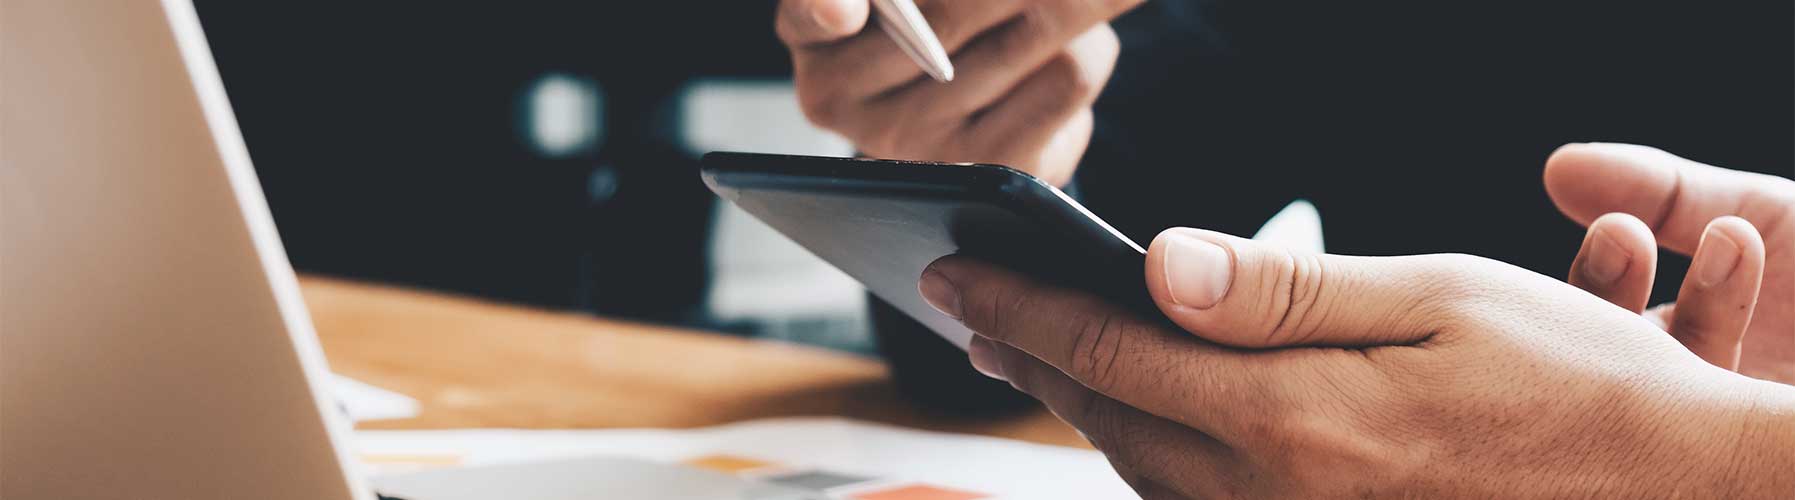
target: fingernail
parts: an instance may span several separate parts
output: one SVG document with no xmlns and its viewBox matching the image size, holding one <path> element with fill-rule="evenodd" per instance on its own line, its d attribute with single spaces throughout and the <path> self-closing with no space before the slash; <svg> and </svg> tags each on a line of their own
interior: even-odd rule
<svg viewBox="0 0 1795 500">
<path fill-rule="evenodd" d="M 1199 309 L 1207 309 L 1220 302 L 1227 292 L 1231 282 L 1232 272 L 1232 260 L 1228 251 L 1218 244 L 1192 236 L 1174 232 L 1169 234 L 1167 250 L 1163 265 L 1168 290 L 1174 303 L 1184 306 Z"/>
<path fill-rule="evenodd" d="M 994 379 L 1007 381 L 1001 370 L 1001 365 L 996 358 L 995 347 L 989 339 L 975 335 L 971 340 L 968 349 L 970 361 L 973 367 L 982 374 Z"/>
<path fill-rule="evenodd" d="M 961 319 L 960 299 L 956 289 L 946 276 L 932 268 L 926 269 L 919 280 L 918 289 L 923 299 L 933 308 L 945 315 L 957 320 Z"/>
<path fill-rule="evenodd" d="M 1717 229 L 1711 228 L 1705 233 L 1698 250 L 1698 260 L 1695 264 L 1695 273 L 1700 284 L 1704 287 L 1711 287 L 1723 282 L 1732 274 L 1742 256 L 1741 246 Z"/>
<path fill-rule="evenodd" d="M 1614 284 L 1623 276 L 1629 265 L 1631 258 L 1613 238 L 1606 234 L 1595 234 L 1593 238 L 1585 264 L 1586 277 L 1597 284 L 1606 285 Z"/>
</svg>

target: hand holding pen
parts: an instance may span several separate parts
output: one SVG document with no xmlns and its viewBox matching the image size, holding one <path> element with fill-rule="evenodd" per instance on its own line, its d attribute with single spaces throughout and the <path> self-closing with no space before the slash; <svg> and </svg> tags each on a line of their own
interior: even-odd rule
<svg viewBox="0 0 1795 500">
<path fill-rule="evenodd" d="M 880 26 L 904 52 L 928 74 L 937 81 L 948 82 L 953 80 L 954 70 L 950 59 L 916 4 L 910 0 L 873 0 L 872 5 L 876 9 Z"/>
<path fill-rule="evenodd" d="M 1009 0 L 931 0 L 906 8 L 908 1 L 878 8 L 884 29 L 868 29 L 875 12 L 873 0 L 782 0 L 776 30 L 792 54 L 798 96 L 806 116 L 817 125 L 848 137 L 861 152 L 876 157 L 962 162 L 986 162 L 1010 165 L 1060 185 L 1069 180 L 1090 138 L 1092 121 L 1090 107 L 1111 73 L 1119 44 L 1107 21 L 1139 4 L 1140 0 L 1087 1 Z M 931 49 L 930 37 L 941 50 Z"/>
</svg>

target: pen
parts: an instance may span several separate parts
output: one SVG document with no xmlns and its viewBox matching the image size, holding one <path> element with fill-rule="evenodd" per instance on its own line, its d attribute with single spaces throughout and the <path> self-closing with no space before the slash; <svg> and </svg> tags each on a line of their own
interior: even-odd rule
<svg viewBox="0 0 1795 500">
<path fill-rule="evenodd" d="M 877 11 L 880 26 L 895 41 L 898 46 L 928 74 L 938 81 L 947 82 L 954 78 L 954 69 L 946 52 L 934 32 L 912 0 L 872 0 L 872 4 Z"/>
</svg>

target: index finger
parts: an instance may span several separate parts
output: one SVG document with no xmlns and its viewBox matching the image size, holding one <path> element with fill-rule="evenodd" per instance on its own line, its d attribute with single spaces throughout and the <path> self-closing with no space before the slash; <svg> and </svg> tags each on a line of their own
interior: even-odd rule
<svg viewBox="0 0 1795 500">
<path fill-rule="evenodd" d="M 1637 216 L 1650 227 L 1661 245 L 1688 256 L 1696 250 L 1709 222 L 1723 216 L 1736 215 L 1758 225 L 1766 236 L 1795 231 L 1795 181 L 1768 175 L 1725 169 L 1685 159 L 1655 148 L 1624 144 L 1572 144 L 1561 147 L 1548 159 L 1543 180 L 1549 196 L 1566 215 L 1585 225 L 1607 212 L 1621 212 Z"/>
<path fill-rule="evenodd" d="M 1189 335 L 1177 334 L 1161 323 L 1147 321 L 1091 295 L 1039 284 L 1025 277 L 966 258 L 951 256 L 936 261 L 925 271 L 919 286 L 927 301 L 983 337 L 1017 348 L 1052 366 L 1092 390 L 1145 411 L 1218 436 L 1241 437 L 1253 424 L 1245 420 L 1264 418 L 1292 402 L 1278 384 L 1289 383 L 1285 365 L 1308 351 L 1240 351 L 1212 344 Z"/>
<path fill-rule="evenodd" d="M 860 32 L 868 20 L 870 5 L 868 0 L 781 0 L 776 17 L 776 32 L 783 43 L 794 50 L 843 40 Z"/>
</svg>

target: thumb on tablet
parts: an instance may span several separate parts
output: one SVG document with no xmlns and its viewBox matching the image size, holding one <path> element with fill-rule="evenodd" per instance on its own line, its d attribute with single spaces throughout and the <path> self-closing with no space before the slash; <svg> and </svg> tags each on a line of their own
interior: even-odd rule
<svg viewBox="0 0 1795 500">
<path fill-rule="evenodd" d="M 1357 257 L 1323 254 L 1196 229 L 1174 228 L 1161 233 L 1153 242 L 1147 255 L 1146 282 L 1157 306 L 1178 326 L 1206 340 L 1235 347 L 1266 348 L 1301 346 L 1370 346 L 1414 343 L 1433 333 L 1438 319 L 1427 314 L 1437 308 L 1425 307 L 1445 297 L 1438 288 L 1465 281 L 1453 278 L 1471 263 L 1453 256 Z"/>
</svg>

